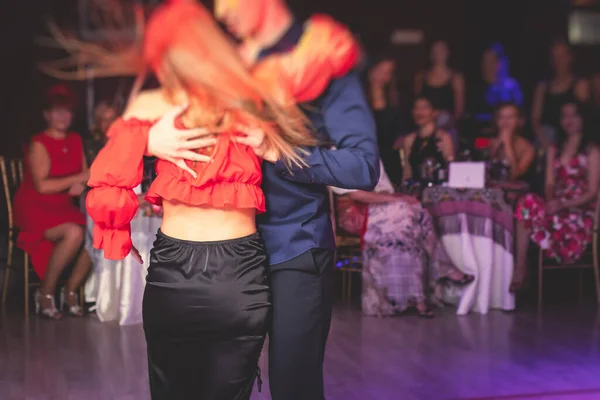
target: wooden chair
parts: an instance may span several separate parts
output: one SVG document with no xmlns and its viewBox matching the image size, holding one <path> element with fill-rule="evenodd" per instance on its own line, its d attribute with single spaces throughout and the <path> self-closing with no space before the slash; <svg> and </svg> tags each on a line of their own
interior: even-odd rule
<svg viewBox="0 0 600 400">
<path fill-rule="evenodd" d="M 0 171 L 6 200 L 8 217 L 8 250 L 3 289 L 2 292 L 2 305 L 4 306 L 6 302 L 11 269 L 13 267 L 14 253 L 16 246 L 17 230 L 14 223 L 13 205 L 12 205 L 14 196 L 23 179 L 24 171 L 23 160 L 18 158 L 11 159 L 0 156 Z M 29 290 L 30 286 L 40 285 L 35 283 L 31 284 L 29 279 L 31 267 L 29 263 L 28 253 L 24 253 L 24 270 L 25 292 L 25 314 L 28 315 L 29 305 Z"/>
<path fill-rule="evenodd" d="M 13 264 L 16 246 L 16 242 L 18 231 L 14 223 L 14 217 L 12 204 L 16 191 L 23 180 L 24 172 L 23 158 L 7 158 L 0 156 L 0 171 L 7 205 L 8 219 L 8 249 L 7 258 L 2 295 L 2 307 L 6 304 L 10 274 Z M 26 318 L 29 314 L 30 289 L 35 288 L 40 286 L 40 282 L 29 260 L 28 254 L 24 252 L 23 262 L 24 282 L 24 311 Z M 80 304 L 83 308 L 84 300 L 84 291 L 82 286 L 80 289 Z M 64 283 L 63 279 L 60 283 Z"/>
<path fill-rule="evenodd" d="M 350 303 L 352 296 L 352 278 L 354 273 L 362 273 L 361 250 L 361 240 L 360 236 L 346 232 L 338 223 L 338 207 L 337 200 L 338 196 L 329 189 L 331 208 L 331 213 L 332 223 L 334 230 L 336 242 L 336 250 L 334 259 L 336 270 L 340 271 L 342 275 L 342 299 L 344 303 Z"/>
<path fill-rule="evenodd" d="M 578 263 L 566 265 L 547 264 L 541 249 L 539 255 L 538 278 L 538 307 L 541 308 L 543 299 L 543 273 L 547 270 L 572 269 L 574 268 L 579 270 L 579 295 L 581 296 L 583 288 L 583 271 L 587 269 L 593 269 L 597 300 L 600 306 L 600 282 L 599 259 L 599 230 L 600 208 L 600 198 L 598 198 L 594 218 L 592 240 L 589 251 L 584 254 Z"/>
</svg>

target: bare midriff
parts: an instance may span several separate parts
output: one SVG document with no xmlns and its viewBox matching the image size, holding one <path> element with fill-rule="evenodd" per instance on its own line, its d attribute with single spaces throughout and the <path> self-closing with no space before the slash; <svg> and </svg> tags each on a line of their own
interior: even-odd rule
<svg viewBox="0 0 600 400">
<path fill-rule="evenodd" d="M 239 209 L 235 208 L 219 209 L 208 206 L 192 206 L 184 203 L 163 201 L 163 221 L 160 230 L 166 235 L 178 239 L 202 242 L 207 241 L 216 241 L 240 238 L 256 233 L 255 209 Z"/>
</svg>

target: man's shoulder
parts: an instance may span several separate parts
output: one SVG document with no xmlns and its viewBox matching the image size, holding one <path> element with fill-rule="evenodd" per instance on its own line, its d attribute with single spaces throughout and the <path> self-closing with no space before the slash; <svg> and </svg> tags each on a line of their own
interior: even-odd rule
<svg viewBox="0 0 600 400">
<path fill-rule="evenodd" d="M 332 91 L 339 91 L 350 88 L 351 89 L 359 89 L 363 93 L 363 87 L 358 73 L 356 70 L 352 70 L 339 77 L 332 78 L 328 90 L 325 91 L 325 93 Z"/>
</svg>

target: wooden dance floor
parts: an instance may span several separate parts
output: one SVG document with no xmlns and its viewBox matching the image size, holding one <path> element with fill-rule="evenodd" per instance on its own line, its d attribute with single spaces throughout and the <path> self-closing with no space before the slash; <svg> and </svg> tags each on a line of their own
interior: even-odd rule
<svg viewBox="0 0 600 400">
<path fill-rule="evenodd" d="M 475 315 L 456 317 L 451 310 L 443 311 L 433 320 L 425 320 L 410 316 L 384 319 L 365 318 L 358 310 L 336 307 L 325 367 L 327 400 L 375 400 L 516 399 L 583 400 L 600 399 L 600 317 L 595 310 L 579 311 L 574 307 L 562 311 L 548 309 L 541 315 L 534 311 L 509 314 L 493 312 L 486 316 Z M 58 322 L 48 321 L 32 316 L 27 323 L 19 312 L 2 313 L 0 331 L 0 400 L 148 400 L 144 336 L 141 326 L 120 327 L 114 324 L 102 324 L 93 315 L 81 320 L 69 319 Z M 266 381 L 262 393 L 255 393 L 252 400 L 269 400 L 268 385 Z M 266 361 L 263 356 L 261 367 L 266 370 Z"/>
</svg>

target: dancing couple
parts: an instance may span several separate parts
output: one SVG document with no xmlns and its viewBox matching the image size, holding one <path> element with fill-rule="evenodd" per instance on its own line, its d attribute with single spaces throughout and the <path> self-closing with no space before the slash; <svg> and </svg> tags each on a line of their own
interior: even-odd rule
<svg viewBox="0 0 600 400">
<path fill-rule="evenodd" d="M 142 180 L 143 155 L 158 156 L 157 177 L 147 193 L 147 201 L 163 208 L 164 218 L 151 252 L 143 308 L 152 399 L 248 400 L 258 373 L 258 360 L 268 332 L 270 388 L 273 400 L 324 400 L 323 364 L 332 311 L 331 289 L 335 243 L 329 210 L 327 186 L 371 190 L 378 182 L 379 168 L 375 128 L 359 80 L 353 70 L 359 59 L 359 47 L 347 29 L 325 15 L 316 15 L 303 24 L 295 20 L 283 0 L 257 0 L 242 7 L 242 1 L 216 0 L 216 15 L 243 44 L 238 48 L 224 35 L 206 8 L 190 0 L 169 1 L 153 12 L 145 28 L 142 52 L 113 45 L 109 53 L 99 52 L 96 46 L 79 43 L 77 51 L 102 75 L 134 75 L 147 68 L 153 72 L 160 83 L 160 89 L 140 92 L 133 98 L 123 116 L 110 127 L 108 143 L 92 164 L 87 209 L 95 223 L 94 244 L 110 259 L 121 259 L 130 254 L 142 262 L 130 239 L 130 223 L 139 205 L 133 190 Z M 78 78 L 85 74 L 54 71 L 55 76 Z M 298 104 L 310 104 L 303 113 Z M 72 39 L 65 45 L 74 52 Z"/>
</svg>

